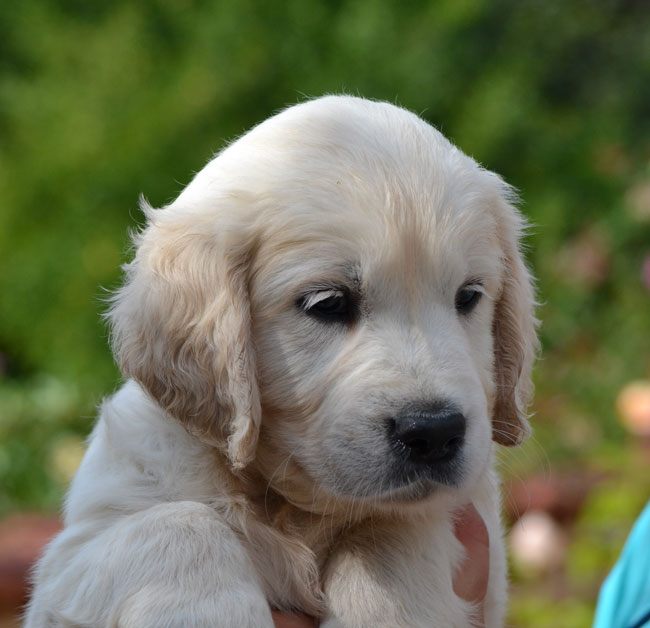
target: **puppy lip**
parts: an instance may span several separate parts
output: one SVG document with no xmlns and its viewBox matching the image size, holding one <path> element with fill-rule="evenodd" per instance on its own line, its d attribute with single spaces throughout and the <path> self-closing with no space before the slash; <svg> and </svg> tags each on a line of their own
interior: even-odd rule
<svg viewBox="0 0 650 628">
<path fill-rule="evenodd" d="M 392 503 L 396 501 L 413 502 L 425 499 L 443 490 L 453 490 L 461 487 L 465 479 L 466 471 L 462 453 L 456 456 L 453 461 L 434 466 L 425 466 L 389 455 L 390 465 L 381 476 L 361 478 L 356 478 L 357 483 L 355 488 L 338 485 L 334 491 L 341 496 L 362 502 Z M 359 490 L 359 479 L 363 485 L 363 489 Z"/>
<path fill-rule="evenodd" d="M 437 464 L 431 464 L 423 465 L 418 462 L 402 461 L 393 473 L 393 484 L 398 487 L 414 485 L 419 482 L 432 483 L 436 485 L 455 488 L 462 484 L 464 477 L 464 462 L 461 450 L 452 460 L 442 460 Z"/>
<path fill-rule="evenodd" d="M 392 486 L 378 494 L 364 496 L 360 501 L 371 501 L 374 503 L 385 503 L 389 504 L 402 503 L 412 503 L 425 500 L 443 491 L 456 488 L 456 485 L 446 483 L 429 478 L 418 477 L 412 479 L 406 483 Z"/>
<path fill-rule="evenodd" d="M 421 482 L 408 485 L 392 492 L 389 496 L 390 502 L 399 502 L 410 503 L 424 500 L 441 491 L 443 487 L 433 482 Z"/>
</svg>

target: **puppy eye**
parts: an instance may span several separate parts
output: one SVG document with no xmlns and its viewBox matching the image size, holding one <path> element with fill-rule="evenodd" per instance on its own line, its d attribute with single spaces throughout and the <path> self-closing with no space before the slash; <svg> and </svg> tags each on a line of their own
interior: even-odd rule
<svg viewBox="0 0 650 628">
<path fill-rule="evenodd" d="M 304 296 L 300 302 L 301 308 L 310 316 L 324 322 L 350 322 L 354 317 L 354 306 L 351 298 L 347 290 L 340 289 L 319 290 Z"/>
<path fill-rule="evenodd" d="M 455 301 L 455 307 L 458 313 L 465 315 L 470 313 L 476 306 L 482 295 L 481 284 L 473 283 L 475 284 L 466 285 L 460 288 L 456 294 Z"/>
</svg>

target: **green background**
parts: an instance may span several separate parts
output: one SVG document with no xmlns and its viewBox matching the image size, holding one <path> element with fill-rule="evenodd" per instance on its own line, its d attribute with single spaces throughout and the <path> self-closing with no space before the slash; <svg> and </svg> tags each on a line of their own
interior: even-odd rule
<svg viewBox="0 0 650 628">
<path fill-rule="evenodd" d="M 519 479 L 540 472 L 598 477 L 577 517 L 564 526 L 570 542 L 560 574 L 514 572 L 513 626 L 588 626 L 596 588 L 617 552 L 627 529 L 650 494 L 648 455 L 617 421 L 614 400 L 628 381 L 650 379 L 650 294 L 640 275 L 650 253 L 650 3 L 639 0 L 441 0 L 437 1 L 355 0 L 263 2 L 24 0 L 0 3 L 0 515 L 19 509 L 56 511 L 82 439 L 91 428 L 96 404 L 120 382 L 107 347 L 107 331 L 100 318 L 108 292 L 119 284 L 119 265 L 129 258 L 129 232 L 143 222 L 136 205 L 141 192 L 155 207 L 170 201 L 222 145 L 284 106 L 325 93 L 350 93 L 397 103 L 421 114 L 469 154 L 518 188 L 533 228 L 527 242 L 529 263 L 538 277 L 543 358 L 536 369 L 535 439 L 503 460 L 506 474 Z"/>
</svg>

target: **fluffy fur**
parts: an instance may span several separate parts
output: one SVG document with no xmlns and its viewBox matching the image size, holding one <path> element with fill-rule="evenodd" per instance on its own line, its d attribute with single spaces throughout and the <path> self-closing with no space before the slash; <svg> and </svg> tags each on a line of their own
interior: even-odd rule
<svg viewBox="0 0 650 628">
<path fill-rule="evenodd" d="M 472 625 L 473 607 L 453 594 L 451 578 L 464 553 L 453 533 L 453 510 L 472 501 L 484 519 L 490 535 L 491 565 L 485 617 L 489 627 L 501 626 L 506 596 L 506 579 L 493 442 L 514 446 L 529 432 L 525 412 L 536 340 L 531 280 L 518 250 L 524 222 L 513 205 L 513 192 L 495 175 L 482 169 L 420 118 L 395 106 L 348 97 L 326 97 L 292 107 L 256 127 L 213 159 L 171 205 L 156 210 L 144 205 L 148 226 L 135 239 L 136 253 L 110 311 L 115 356 L 127 380 L 122 389 L 104 403 L 86 455 L 66 500 L 65 528 L 48 547 L 35 572 L 35 587 L 26 618 L 26 627 L 173 627 L 272 628 L 270 608 L 303 610 L 320 617 L 323 628 L 462 628 Z M 390 420 L 421 408 L 455 407 L 467 421 L 460 452 L 438 477 L 419 467 L 407 472 L 402 443 L 389 436 Z M 469 282 L 480 295 L 472 311 L 460 312 L 456 295 Z M 320 301 L 340 305 L 347 298 L 344 320 L 316 316 Z"/>
</svg>

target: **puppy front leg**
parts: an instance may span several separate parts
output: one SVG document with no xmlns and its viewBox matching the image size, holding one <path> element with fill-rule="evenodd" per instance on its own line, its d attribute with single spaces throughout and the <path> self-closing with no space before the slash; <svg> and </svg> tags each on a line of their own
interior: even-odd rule
<svg viewBox="0 0 650 628">
<path fill-rule="evenodd" d="M 454 536 L 451 521 L 439 521 L 434 525 L 424 519 L 417 521 L 401 522 L 397 525 L 370 527 L 352 534 L 341 543 L 327 567 L 324 585 L 328 613 L 320 628 L 468 628 L 473 625 L 473 606 L 456 596 L 452 588 L 452 575 L 463 554 L 463 548 Z"/>
<path fill-rule="evenodd" d="M 24 628 L 52 628 L 78 626 L 89 628 L 273 628 L 270 609 L 250 558 L 234 533 L 210 507 L 195 502 L 176 502 L 159 505 L 142 512 L 118 518 L 101 531 L 97 522 L 76 523 L 70 526 L 51 544 L 37 569 L 34 593 Z"/>
</svg>

